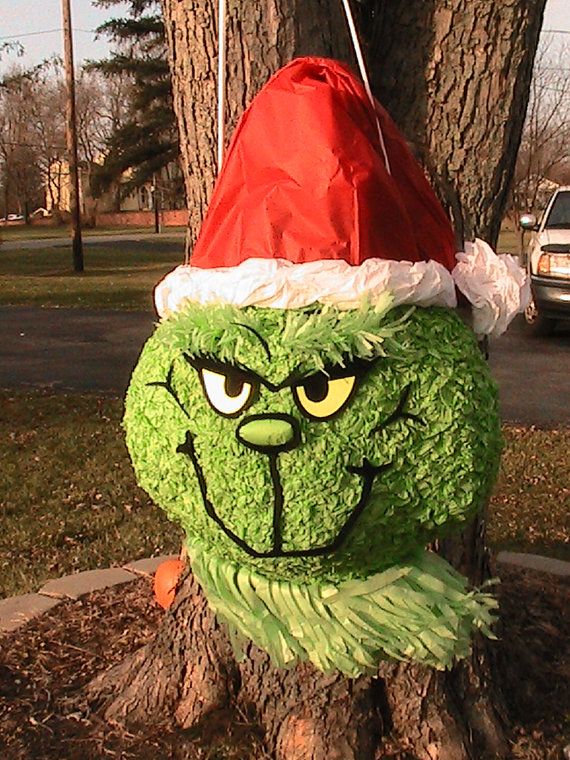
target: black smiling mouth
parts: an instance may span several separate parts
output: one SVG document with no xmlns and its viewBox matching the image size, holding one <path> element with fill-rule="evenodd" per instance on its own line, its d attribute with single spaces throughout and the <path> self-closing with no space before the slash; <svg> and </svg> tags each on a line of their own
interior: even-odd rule
<svg viewBox="0 0 570 760">
<path fill-rule="evenodd" d="M 256 558 L 316 557 L 334 553 L 342 547 L 369 501 L 376 476 L 392 467 L 391 463 L 375 466 L 365 458 L 361 466 L 347 466 L 348 472 L 359 475 L 362 479 L 362 492 L 358 502 L 334 540 L 328 544 L 308 549 L 294 550 L 286 550 L 282 548 L 281 521 L 283 506 L 283 492 L 277 464 L 278 454 L 269 454 L 270 470 L 274 493 L 273 522 L 273 548 L 265 552 L 257 551 L 225 525 L 208 496 L 205 477 L 196 452 L 193 433 L 188 431 L 184 442 L 177 447 L 177 452 L 185 454 L 190 458 L 196 473 L 206 513 L 234 543 L 250 556 Z"/>
<path fill-rule="evenodd" d="M 279 454 L 294 447 L 293 443 L 279 448 L 273 447 L 271 453 L 264 448 L 249 444 L 249 448 L 269 456 L 270 470 L 274 493 L 273 522 L 273 548 L 266 552 L 257 551 L 225 525 L 208 496 L 206 480 L 195 449 L 193 432 L 187 431 L 185 441 L 177 447 L 176 451 L 189 457 L 196 473 L 206 513 L 234 543 L 250 556 L 256 558 L 315 557 L 331 554 L 339 550 L 344 544 L 370 499 L 375 478 L 392 467 L 392 462 L 374 466 L 366 457 L 360 466 L 349 465 L 346 469 L 349 473 L 359 475 L 362 479 L 362 489 L 360 499 L 333 541 L 325 545 L 307 549 L 295 550 L 284 550 L 282 546 L 281 523 L 283 508 L 283 492 L 277 463 Z M 371 431 L 372 435 L 377 433 L 401 419 L 408 419 L 424 427 L 425 423 L 418 415 L 405 411 L 412 387 L 409 383 L 402 391 L 396 407 L 393 412 Z M 185 415 L 190 417 L 172 385 L 173 364 L 165 381 L 148 382 L 147 386 L 157 386 L 165 389 Z M 282 417 L 290 419 L 290 415 L 276 415 Z M 294 442 L 298 444 L 298 430 Z M 268 415 L 257 415 L 260 419 Z"/>
</svg>

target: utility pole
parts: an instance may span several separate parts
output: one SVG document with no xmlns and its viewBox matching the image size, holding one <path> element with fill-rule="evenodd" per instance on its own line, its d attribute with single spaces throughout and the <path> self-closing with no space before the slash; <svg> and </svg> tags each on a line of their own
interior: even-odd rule
<svg viewBox="0 0 570 760">
<path fill-rule="evenodd" d="M 69 173 L 70 207 L 72 222 L 72 242 L 74 271 L 79 273 L 84 271 L 81 227 L 80 190 L 79 183 L 78 150 L 76 113 L 75 84 L 70 0 L 62 0 L 63 29 L 64 37 L 64 57 L 66 80 L 66 137 Z"/>
<path fill-rule="evenodd" d="M 153 175 L 152 195 L 154 215 L 155 233 L 159 235 L 161 231 L 160 216 L 160 199 L 158 185 L 158 176 L 156 172 Z"/>
</svg>

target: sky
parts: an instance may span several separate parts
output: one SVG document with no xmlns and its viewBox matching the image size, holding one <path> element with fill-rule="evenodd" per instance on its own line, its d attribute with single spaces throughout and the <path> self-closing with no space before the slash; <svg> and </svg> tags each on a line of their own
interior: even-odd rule
<svg viewBox="0 0 570 760">
<path fill-rule="evenodd" d="M 12 54 L 3 53 L 0 63 L 0 70 L 5 70 L 12 62 L 19 62 L 25 65 L 33 65 L 55 54 L 62 55 L 61 8 L 61 0 L 0 0 L 0 43 L 8 37 L 14 36 L 25 48 L 24 56 L 19 58 Z M 93 7 L 90 0 L 71 0 L 75 55 L 77 64 L 86 59 L 96 59 L 106 56 L 109 47 L 104 39 L 96 40 L 93 31 L 97 26 L 114 16 L 121 16 L 120 6 L 112 9 L 97 9 Z M 555 36 L 556 41 L 570 43 L 570 0 L 547 0 L 544 29 L 567 30 L 569 34 Z"/>
<path fill-rule="evenodd" d="M 25 48 L 24 57 L 3 53 L 0 63 L 0 70 L 4 70 L 12 63 L 20 63 L 25 66 L 34 65 L 55 54 L 63 56 L 63 45 L 61 13 L 61 0 L 0 0 L 0 43 L 4 41 L 19 41 Z M 72 26 L 74 30 L 74 51 L 76 64 L 86 59 L 97 59 L 105 56 L 109 50 L 107 42 L 103 39 L 96 40 L 93 30 L 111 17 L 121 17 L 121 5 L 111 9 L 98 9 L 92 6 L 91 0 L 71 0 Z M 14 40 L 6 40 L 6 37 L 14 37 Z"/>
</svg>

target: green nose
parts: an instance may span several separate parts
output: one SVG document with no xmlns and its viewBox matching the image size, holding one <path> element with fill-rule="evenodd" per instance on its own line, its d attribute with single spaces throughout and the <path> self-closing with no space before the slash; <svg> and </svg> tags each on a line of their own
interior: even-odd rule
<svg viewBox="0 0 570 760">
<path fill-rule="evenodd" d="M 287 450 L 294 447 L 298 440 L 298 426 L 296 420 L 288 415 L 263 416 L 246 418 L 237 429 L 236 434 L 239 440 L 248 447 L 266 452 Z"/>
</svg>

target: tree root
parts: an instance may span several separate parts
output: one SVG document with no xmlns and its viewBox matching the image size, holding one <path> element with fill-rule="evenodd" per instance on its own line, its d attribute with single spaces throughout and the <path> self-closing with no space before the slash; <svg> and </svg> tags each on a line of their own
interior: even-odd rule
<svg viewBox="0 0 570 760">
<path fill-rule="evenodd" d="M 451 673 L 442 673 L 415 665 L 382 663 L 376 677 L 345 678 L 339 672 L 324 674 L 306 662 L 287 670 L 275 668 L 266 653 L 249 643 L 242 659 L 236 657 L 224 628 L 217 623 L 195 579 L 189 574 L 152 642 L 91 682 L 87 689 L 88 703 L 108 721 L 130 725 L 167 721 L 183 728 L 199 725 L 207 717 L 233 709 L 252 716 L 263 728 L 267 750 L 275 760 L 380 760 L 385 757 L 421 760 L 480 760 L 507 756 L 501 711 L 496 709 L 503 699 L 491 684 L 491 666 L 485 641 L 477 641 L 472 658 L 456 667 Z"/>
<path fill-rule="evenodd" d="M 165 617 L 153 641 L 109 671 L 99 676 L 89 684 L 86 696 L 90 703 L 103 713 L 106 720 L 129 724 L 145 723 L 151 717 L 155 720 L 169 720 L 174 716 L 177 724 L 184 728 L 194 725 L 210 713 L 228 706 L 237 688 L 237 669 L 229 641 L 207 606 L 206 600 L 194 578 L 189 574 L 174 604 Z"/>
</svg>

